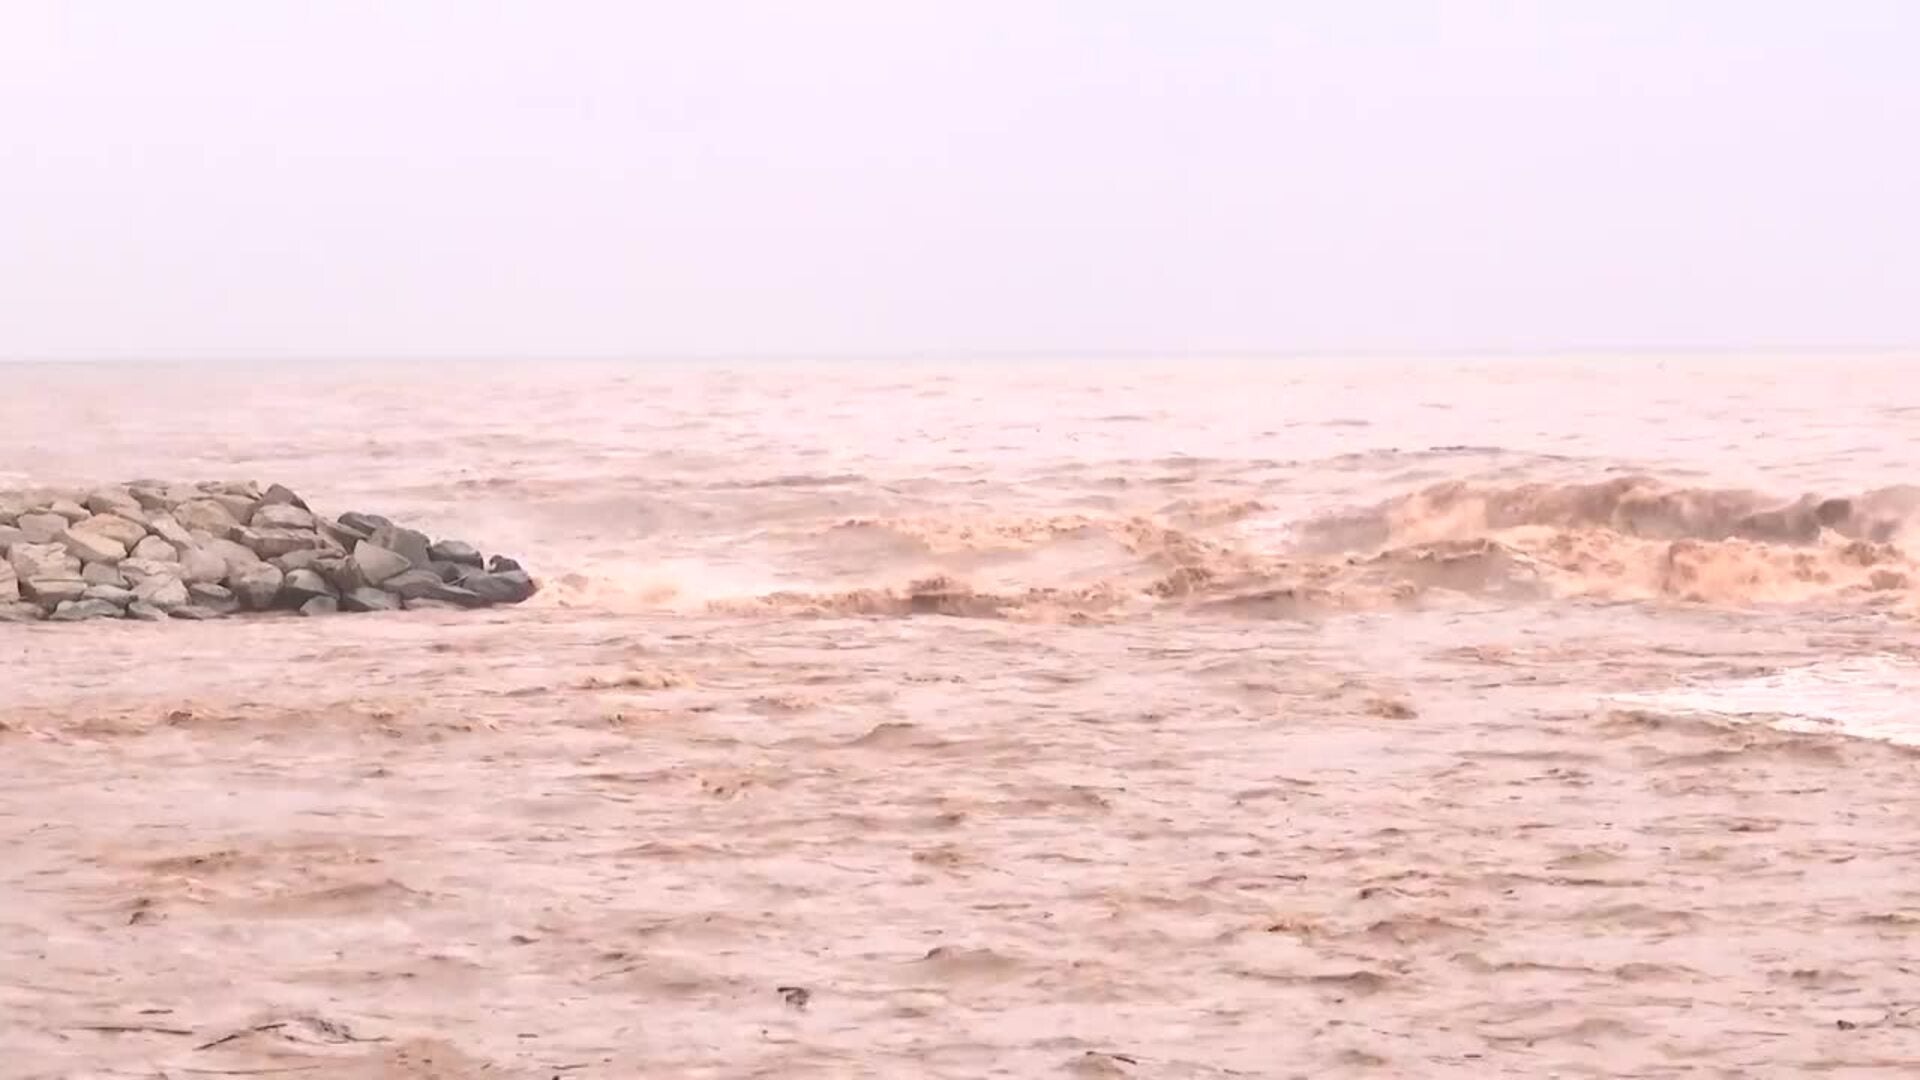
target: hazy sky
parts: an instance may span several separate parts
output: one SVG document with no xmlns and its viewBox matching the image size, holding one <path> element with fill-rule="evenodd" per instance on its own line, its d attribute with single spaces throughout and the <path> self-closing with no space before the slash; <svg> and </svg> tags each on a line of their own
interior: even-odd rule
<svg viewBox="0 0 1920 1080">
<path fill-rule="evenodd" d="M 0 0 L 0 357 L 1117 351 L 1367 351 L 1920 345 L 1920 4 L 1906 0 L 1434 0 L 1163 0 L 808 0 L 801 2 L 505 0 Z"/>
</svg>

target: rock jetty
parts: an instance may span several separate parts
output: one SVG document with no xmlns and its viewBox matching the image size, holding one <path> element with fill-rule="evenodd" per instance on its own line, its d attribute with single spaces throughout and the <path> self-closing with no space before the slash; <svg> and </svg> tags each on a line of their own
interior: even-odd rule
<svg viewBox="0 0 1920 1080">
<path fill-rule="evenodd" d="M 31 621 L 209 619 L 245 613 L 294 612 L 304 615 L 428 609 L 465 609 L 523 602 L 536 592 L 537 584 L 515 560 L 497 554 L 488 560 L 477 547 L 460 540 L 433 538 L 375 514 L 353 512 L 330 518 L 317 513 L 294 492 L 278 484 L 263 488 L 252 482 L 210 482 L 188 485 L 138 481 L 84 492 L 0 492 L 0 623 Z"/>
</svg>

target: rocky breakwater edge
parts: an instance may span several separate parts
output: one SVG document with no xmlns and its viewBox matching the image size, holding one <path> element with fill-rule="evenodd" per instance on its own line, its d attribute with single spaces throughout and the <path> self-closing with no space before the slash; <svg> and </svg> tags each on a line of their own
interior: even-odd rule
<svg viewBox="0 0 1920 1080">
<path fill-rule="evenodd" d="M 538 586 L 518 562 L 501 554 L 486 559 L 477 547 L 460 540 L 432 538 L 374 513 L 345 513 L 334 519 L 319 514 L 288 487 L 247 482 L 205 482 L 192 485 L 141 481 L 80 492 L 0 492 L 0 622 L 206 619 L 246 613 L 297 612 L 302 615 L 432 609 L 457 610 L 523 602 Z"/>
</svg>

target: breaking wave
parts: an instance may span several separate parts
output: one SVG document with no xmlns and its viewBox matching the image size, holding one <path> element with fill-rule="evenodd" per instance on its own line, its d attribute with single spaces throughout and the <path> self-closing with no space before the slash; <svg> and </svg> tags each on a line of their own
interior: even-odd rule
<svg viewBox="0 0 1920 1080">
<path fill-rule="evenodd" d="M 898 617 L 919 615 L 1055 621 L 1107 620 L 1180 610 L 1249 618 L 1309 618 L 1338 612 L 1466 602 L 1518 603 L 1569 598 L 1718 605 L 1839 604 L 1913 611 L 1919 569 L 1903 543 L 1920 510 L 1920 487 L 1889 488 L 1850 496 L 1772 497 L 1748 490 L 1676 487 L 1642 475 L 1591 483 L 1496 486 L 1452 481 L 1360 508 L 1285 520 L 1265 499 L 1182 499 L 1147 514 L 958 512 L 785 521 L 780 528 L 727 539 L 725 548 L 755 556 L 668 562 L 639 577 L 625 568 L 581 573 L 553 589 L 555 603 L 772 615 Z"/>
</svg>

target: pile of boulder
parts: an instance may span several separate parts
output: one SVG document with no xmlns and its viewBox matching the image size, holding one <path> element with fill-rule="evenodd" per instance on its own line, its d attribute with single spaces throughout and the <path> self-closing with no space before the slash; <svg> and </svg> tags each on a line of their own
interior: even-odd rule
<svg viewBox="0 0 1920 1080">
<path fill-rule="evenodd" d="M 126 618 L 143 620 L 208 619 L 244 612 L 288 611 L 310 616 L 343 612 L 476 608 L 525 601 L 538 587 L 516 561 L 497 554 L 488 560 L 471 543 L 434 539 L 375 514 L 347 513 L 333 519 L 316 513 L 294 492 L 277 484 L 263 489 L 251 482 L 212 482 L 186 486 L 142 481 L 85 492 L 0 493 L 0 622 Z"/>
</svg>

